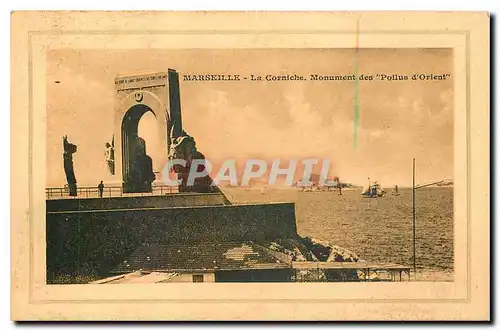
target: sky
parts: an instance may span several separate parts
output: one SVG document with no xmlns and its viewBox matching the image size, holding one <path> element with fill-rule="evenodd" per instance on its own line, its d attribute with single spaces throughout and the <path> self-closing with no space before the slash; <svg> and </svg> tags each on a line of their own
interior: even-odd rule
<svg viewBox="0 0 500 331">
<path fill-rule="evenodd" d="M 99 50 L 58 49 L 49 51 L 47 61 L 47 186 L 58 187 L 65 184 L 62 156 L 62 136 L 67 134 L 69 141 L 78 145 L 78 151 L 74 156 L 75 173 L 80 186 L 94 186 L 101 180 L 114 180 L 108 174 L 104 157 L 104 145 L 113 136 L 115 123 L 115 99 L 114 80 L 117 75 L 162 72 L 170 68 L 179 72 L 182 115 L 184 129 L 195 138 L 199 150 L 217 167 L 224 159 L 236 159 L 239 166 L 248 158 L 277 159 L 329 158 L 330 174 L 338 176 L 345 182 L 363 185 L 369 176 L 387 186 L 409 186 L 412 180 L 412 157 L 417 159 L 417 184 L 453 178 L 453 75 L 442 81 L 380 81 L 374 77 L 373 81 L 346 81 L 232 81 L 182 81 L 183 74 L 215 74 L 264 75 L 297 74 L 309 78 L 311 74 L 328 75 L 348 75 L 357 72 L 364 75 L 389 74 L 444 74 L 453 72 L 453 52 L 449 49 L 352 49 L 183 49 Z M 153 137 L 158 136 L 154 116 L 149 112 L 139 123 L 139 135 L 145 139 L 148 153 L 156 164 L 164 152 L 161 145 Z M 356 142 L 354 136 L 356 95 L 359 115 Z"/>
</svg>

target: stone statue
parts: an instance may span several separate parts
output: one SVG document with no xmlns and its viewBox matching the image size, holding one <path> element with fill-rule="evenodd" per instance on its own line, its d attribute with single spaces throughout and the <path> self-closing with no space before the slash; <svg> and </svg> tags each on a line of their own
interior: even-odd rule
<svg viewBox="0 0 500 331">
<path fill-rule="evenodd" d="M 179 187 L 179 192 L 189 192 L 206 193 L 213 192 L 214 188 L 212 185 L 212 180 L 208 174 L 204 177 L 195 179 L 193 186 L 188 186 L 187 182 L 192 163 L 195 160 L 204 160 L 205 156 L 197 150 L 195 140 L 183 130 L 179 136 L 174 137 L 174 126 L 172 126 L 170 137 L 171 144 L 169 151 L 169 160 L 180 159 L 187 161 L 185 166 L 175 164 L 173 167 L 174 172 L 178 175 L 178 179 L 182 181 Z M 197 171 L 202 172 L 205 168 L 204 164 L 199 164 Z"/>
<path fill-rule="evenodd" d="M 63 154 L 64 170 L 66 175 L 67 183 L 69 190 L 69 196 L 77 196 L 77 183 L 73 165 L 73 154 L 77 152 L 77 146 L 73 144 L 68 142 L 66 134 L 63 138 L 63 150 L 64 150 Z"/>
<path fill-rule="evenodd" d="M 141 137 L 136 137 L 135 142 L 136 148 L 134 161 L 132 162 L 128 180 L 127 181 L 128 185 L 133 188 L 133 192 L 152 192 L 152 183 L 155 179 L 155 175 L 152 168 L 152 159 L 146 153 L 145 142 Z"/>
<path fill-rule="evenodd" d="M 108 142 L 106 142 L 105 147 L 105 157 L 108 167 L 108 169 L 111 175 L 115 175 L 115 166 L 114 147 L 114 134 L 113 137 L 111 144 Z"/>
</svg>

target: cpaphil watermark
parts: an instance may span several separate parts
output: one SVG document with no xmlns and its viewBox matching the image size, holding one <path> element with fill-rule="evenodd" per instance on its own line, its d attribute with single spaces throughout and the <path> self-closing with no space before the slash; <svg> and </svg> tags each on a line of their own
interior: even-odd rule
<svg viewBox="0 0 500 331">
<path fill-rule="evenodd" d="M 316 185 L 328 187 L 335 187 L 339 184 L 337 180 L 329 180 L 328 176 L 330 168 L 330 160 L 325 158 L 321 159 L 308 158 L 308 159 L 297 160 L 293 159 L 282 163 L 280 159 L 275 159 L 270 162 L 262 159 L 250 159 L 246 160 L 242 173 L 238 171 L 235 159 L 228 159 L 222 162 L 221 166 L 217 169 L 213 169 L 212 163 L 207 159 L 192 159 L 189 163 L 183 159 L 169 159 L 162 170 L 162 180 L 165 185 L 172 186 L 184 185 L 189 187 L 195 185 L 197 180 L 211 176 L 212 180 L 211 186 L 217 186 L 223 184 L 228 184 L 231 186 L 250 186 L 251 180 L 261 180 L 267 177 L 267 185 L 275 185 L 279 176 L 283 176 L 286 180 L 284 182 L 286 186 L 308 187 L 315 184 Z M 187 171 L 179 178 L 171 178 L 171 174 L 178 171 L 179 167 Z M 313 174 L 313 170 L 321 167 L 320 174 Z M 313 175 L 319 178 L 315 181 L 310 180 Z M 217 170 L 212 177 L 212 170 Z"/>
</svg>

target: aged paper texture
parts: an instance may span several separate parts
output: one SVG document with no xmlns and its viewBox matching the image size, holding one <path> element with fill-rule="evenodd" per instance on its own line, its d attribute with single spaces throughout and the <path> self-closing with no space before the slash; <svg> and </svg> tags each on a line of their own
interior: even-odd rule
<svg viewBox="0 0 500 331">
<path fill-rule="evenodd" d="M 169 12 L 13 12 L 12 17 L 12 143 L 11 150 L 12 188 L 12 320 L 490 320 L 489 171 L 489 15 L 485 13 L 391 12 L 315 13 Z"/>
</svg>

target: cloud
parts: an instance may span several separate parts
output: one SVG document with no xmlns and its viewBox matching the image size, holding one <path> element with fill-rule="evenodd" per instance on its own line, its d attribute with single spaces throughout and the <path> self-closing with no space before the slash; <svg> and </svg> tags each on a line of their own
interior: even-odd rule
<svg viewBox="0 0 500 331">
<path fill-rule="evenodd" d="M 352 82 L 308 82 L 257 83 L 243 82 L 236 83 L 218 82 L 181 83 L 182 114 L 184 127 L 196 139 L 198 147 L 209 159 L 262 157 L 267 158 L 329 157 L 332 161 L 333 171 L 348 181 L 363 181 L 369 176 L 383 180 L 409 181 L 407 174 L 403 171 L 412 157 L 428 161 L 418 170 L 421 176 L 431 178 L 449 176 L 453 169 L 453 82 L 393 82 L 389 84 L 379 82 L 361 83 L 359 87 L 360 114 L 357 132 L 357 145 L 354 149 L 354 95 Z M 352 69 L 352 53 L 349 49 L 299 50 L 156 50 L 58 50 L 49 56 L 47 90 L 47 130 L 49 185 L 63 185 L 64 179 L 61 157 L 61 138 L 65 133 L 80 146 L 75 158 L 75 165 L 79 182 L 95 183 L 105 171 L 103 156 L 103 144 L 111 139 L 114 127 L 114 93 L 113 78 L 119 72 L 127 72 L 163 70 L 167 65 L 181 72 L 199 73 L 206 72 L 231 72 L 244 74 L 240 70 L 266 72 L 342 72 Z M 368 72 L 389 70 L 404 72 L 412 64 L 412 70 L 422 70 L 431 65 L 442 69 L 452 64 L 450 51 L 435 51 L 426 55 L 418 50 L 372 50 L 360 53 L 360 70 Z"/>
</svg>

